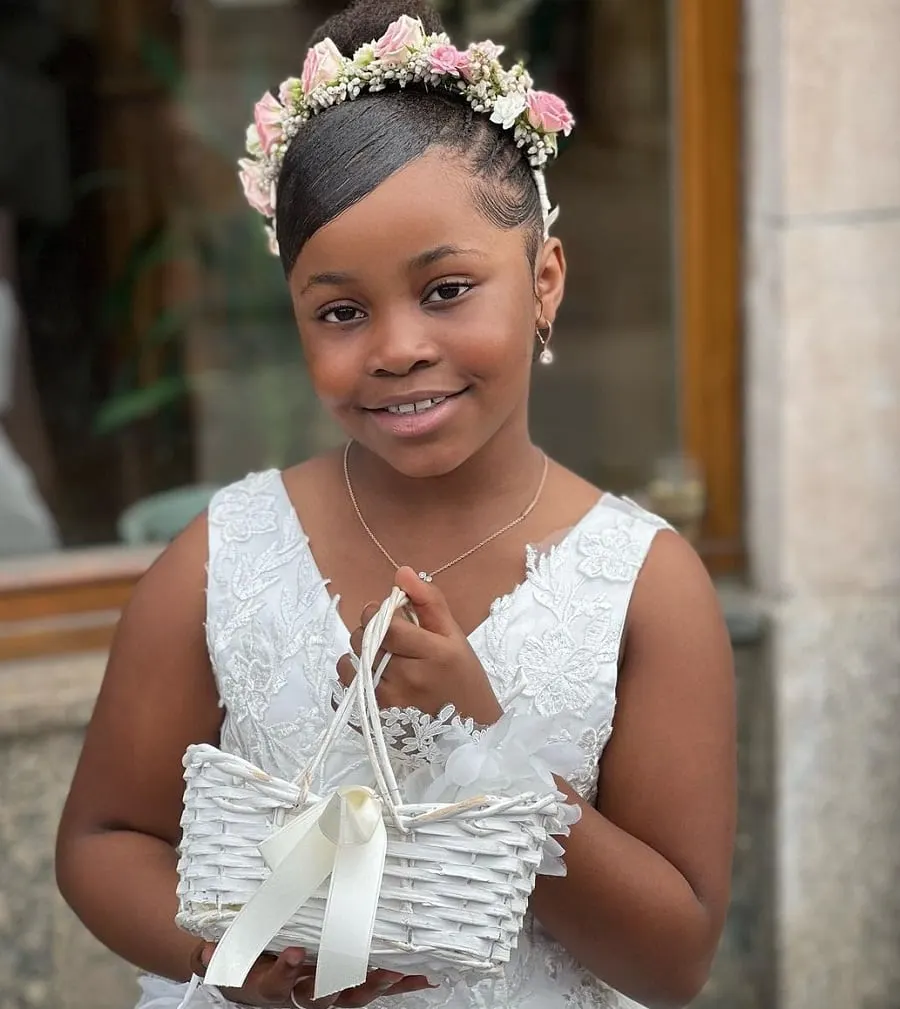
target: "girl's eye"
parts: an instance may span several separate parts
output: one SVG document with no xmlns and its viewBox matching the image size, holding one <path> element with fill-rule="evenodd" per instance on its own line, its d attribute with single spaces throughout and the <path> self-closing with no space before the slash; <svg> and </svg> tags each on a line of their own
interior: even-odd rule
<svg viewBox="0 0 900 1009">
<path fill-rule="evenodd" d="M 424 301 L 429 304 L 437 304 L 456 300 L 469 291 L 473 285 L 467 281 L 450 281 L 441 283 L 430 292 Z"/>
<path fill-rule="evenodd" d="M 364 313 L 358 309 L 348 305 L 339 305 L 326 310 L 319 315 L 320 320 L 326 322 L 334 324 L 345 324 L 359 321 L 364 317 Z"/>
</svg>

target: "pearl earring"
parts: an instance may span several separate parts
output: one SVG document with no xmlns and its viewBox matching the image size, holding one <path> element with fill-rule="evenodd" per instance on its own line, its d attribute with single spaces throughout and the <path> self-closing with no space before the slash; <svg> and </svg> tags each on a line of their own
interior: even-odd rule
<svg viewBox="0 0 900 1009">
<path fill-rule="evenodd" d="M 554 355 L 553 351 L 550 347 L 550 343 L 553 335 L 553 324 L 549 322 L 545 324 L 545 328 L 538 327 L 536 333 L 538 339 L 541 345 L 542 349 L 539 355 L 539 360 L 542 365 L 551 365 L 554 360 Z"/>
</svg>

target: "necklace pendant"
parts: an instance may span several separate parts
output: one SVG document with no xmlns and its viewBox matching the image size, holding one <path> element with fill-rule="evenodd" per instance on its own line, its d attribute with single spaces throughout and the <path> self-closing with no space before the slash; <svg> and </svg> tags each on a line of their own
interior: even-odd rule
<svg viewBox="0 0 900 1009">
<path fill-rule="evenodd" d="M 433 582 L 433 577 L 426 572 L 422 571 L 423 572 L 419 572 L 418 576 L 424 583 L 429 584 Z"/>
</svg>

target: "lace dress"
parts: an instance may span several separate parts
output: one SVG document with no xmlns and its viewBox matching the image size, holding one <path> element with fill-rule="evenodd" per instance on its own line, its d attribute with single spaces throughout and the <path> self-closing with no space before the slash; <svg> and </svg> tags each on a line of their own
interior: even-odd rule
<svg viewBox="0 0 900 1009">
<path fill-rule="evenodd" d="M 290 779 L 309 761 L 341 690 L 335 663 L 349 651 L 349 635 L 289 499 L 279 471 L 255 474 L 217 493 L 210 506 L 207 623 L 208 646 L 225 716 L 219 745 L 276 775 Z M 568 711 L 577 727 L 572 739 L 582 751 L 583 763 L 570 782 L 585 800 L 595 801 L 600 757 L 611 734 L 616 698 L 617 667 L 626 614 L 635 582 L 656 533 L 667 525 L 627 500 L 607 495 L 554 547 L 544 553 L 528 547 L 525 580 L 491 606 L 489 615 L 469 638 L 503 707 L 552 718 Z M 376 1001 L 377 1009 L 625 1009 L 636 1006 L 582 969 L 530 916 L 504 977 L 470 987 L 463 985 Z M 447 723 L 410 709 L 384 711 L 386 735 L 392 741 L 398 780 L 432 757 Z M 325 763 L 313 789 L 321 795 L 343 783 L 369 783 L 364 746 L 358 734 L 348 729 Z M 138 1009 L 178 1009 L 186 986 L 145 976 Z M 231 1005 L 212 989 L 201 989 L 190 1004 L 197 1009 Z"/>
</svg>

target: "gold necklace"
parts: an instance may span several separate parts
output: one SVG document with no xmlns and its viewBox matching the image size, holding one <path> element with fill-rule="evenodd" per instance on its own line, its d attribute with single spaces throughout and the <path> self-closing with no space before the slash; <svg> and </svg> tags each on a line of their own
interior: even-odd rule
<svg viewBox="0 0 900 1009">
<path fill-rule="evenodd" d="M 476 552 L 515 527 L 527 519 L 539 502 L 546 482 L 549 466 L 549 458 L 543 453 L 543 469 L 541 479 L 536 494 L 524 511 L 516 518 L 463 553 L 430 573 L 419 571 L 419 578 L 426 583 L 432 582 L 433 578 L 472 556 Z M 363 516 L 353 489 L 349 471 L 349 458 L 352 442 L 348 442 L 345 448 L 343 462 L 345 482 L 349 497 L 359 522 L 373 543 L 396 571 L 401 567 L 376 537 Z"/>
</svg>

